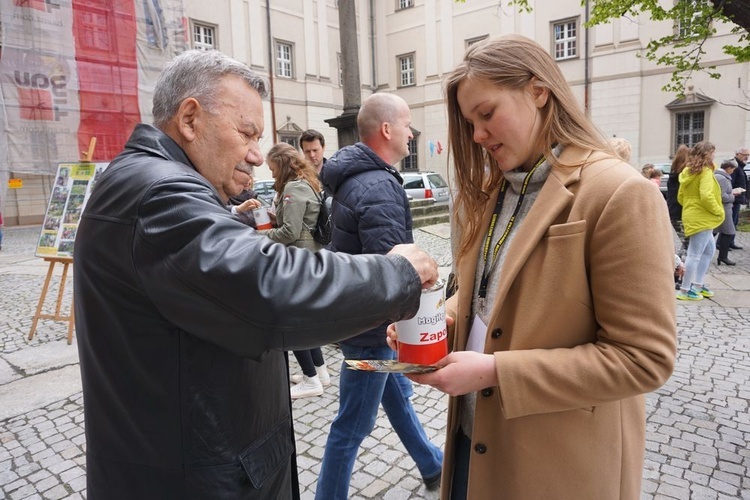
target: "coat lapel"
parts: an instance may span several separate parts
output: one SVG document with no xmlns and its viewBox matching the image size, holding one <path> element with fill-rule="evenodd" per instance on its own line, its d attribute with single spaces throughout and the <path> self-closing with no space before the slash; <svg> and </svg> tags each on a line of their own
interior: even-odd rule
<svg viewBox="0 0 750 500">
<path fill-rule="evenodd" d="M 511 286 L 531 254 L 547 231 L 556 221 L 559 217 L 573 202 L 574 195 L 568 187 L 580 181 L 582 166 L 591 157 L 591 151 L 569 146 L 564 149 L 559 159 L 562 164 L 567 166 L 553 168 L 538 195 L 531 209 L 518 228 L 509 248 L 504 261 L 499 282 L 490 317 L 490 324 L 496 323 L 503 303 Z"/>
</svg>

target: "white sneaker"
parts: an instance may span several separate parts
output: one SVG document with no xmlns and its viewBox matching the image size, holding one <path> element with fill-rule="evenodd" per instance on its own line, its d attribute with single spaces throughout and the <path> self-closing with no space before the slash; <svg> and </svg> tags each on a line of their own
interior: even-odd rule
<svg viewBox="0 0 750 500">
<path fill-rule="evenodd" d="M 316 367 L 316 371 L 319 378 L 324 388 L 330 386 L 330 375 L 327 369 L 327 365 L 324 363 L 321 367 Z"/>
<path fill-rule="evenodd" d="M 318 376 L 316 376 L 309 378 L 303 375 L 302 378 L 302 382 L 294 385 L 290 388 L 291 399 L 295 399 L 308 397 L 319 396 L 323 394 L 323 386 Z"/>
<path fill-rule="evenodd" d="M 318 376 L 321 382 L 323 387 L 328 387 L 330 384 L 330 375 L 325 364 L 319 367 L 316 367 L 317 376 Z M 303 374 L 295 374 L 290 377 L 290 381 L 294 384 L 300 384 L 303 380 Z"/>
</svg>

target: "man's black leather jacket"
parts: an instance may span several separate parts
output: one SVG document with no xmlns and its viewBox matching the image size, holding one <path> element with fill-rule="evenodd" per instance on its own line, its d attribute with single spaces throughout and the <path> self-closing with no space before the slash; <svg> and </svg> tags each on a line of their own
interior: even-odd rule
<svg viewBox="0 0 750 500">
<path fill-rule="evenodd" d="M 75 320 L 83 380 L 87 451 L 88 499 L 140 498 L 287 499 L 295 496 L 294 443 L 290 412 L 288 374 L 283 351 L 310 348 L 343 339 L 384 322 L 412 316 L 419 306 L 420 281 L 412 266 L 403 257 L 352 256 L 324 251 L 315 254 L 272 242 L 232 217 L 216 191 L 193 167 L 181 148 L 159 129 L 139 124 L 124 149 L 98 181 L 82 217 L 75 243 Z"/>
</svg>

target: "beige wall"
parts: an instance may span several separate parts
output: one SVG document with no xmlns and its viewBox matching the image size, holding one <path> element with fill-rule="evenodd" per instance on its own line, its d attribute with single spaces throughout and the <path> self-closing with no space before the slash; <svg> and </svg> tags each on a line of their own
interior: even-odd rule
<svg viewBox="0 0 750 500">
<path fill-rule="evenodd" d="M 373 80 L 378 91 L 396 92 L 411 104 L 413 127 L 419 131 L 419 169 L 448 173 L 446 117 L 442 96 L 442 80 L 463 56 L 468 38 L 512 32 L 526 34 L 551 50 L 551 22 L 577 16 L 582 24 L 585 14 L 579 0 L 531 1 L 533 13 L 520 13 L 498 0 L 470 0 L 462 4 L 449 0 L 415 0 L 415 7 L 396 12 L 394 0 L 356 0 L 362 93 L 363 98 L 372 93 Z M 672 114 L 665 106 L 677 97 L 660 89 L 670 80 L 670 70 L 638 57 L 648 42 L 673 30 L 671 22 L 653 22 L 643 16 L 632 20 L 624 18 L 590 30 L 589 91 L 590 114 L 605 136 L 625 137 L 633 143 L 633 164 L 668 161 L 672 145 Z M 274 78 L 277 129 L 289 119 L 302 129 L 315 128 L 326 136 L 328 157 L 337 149 L 337 133 L 323 121 L 341 114 L 343 99 L 339 80 L 337 56 L 340 51 L 336 0 L 274 0 L 271 4 L 272 36 L 294 44 L 294 77 L 290 79 Z M 716 64 L 723 77 L 717 81 L 699 73 L 693 76 L 693 90 L 729 105 L 713 104 L 708 111 L 707 138 L 717 145 L 717 158 L 728 156 L 740 145 L 750 145 L 750 113 L 732 104 L 746 101 L 750 86 L 749 64 L 736 64 L 722 54 L 721 47 L 736 40 L 727 26 L 717 26 L 718 34 L 707 42 L 705 64 Z M 186 17 L 217 26 L 219 49 L 267 75 L 268 57 L 265 0 L 186 0 Z M 29 181 L 28 191 L 8 192 L 5 223 L 12 223 L 14 217 L 28 221 L 42 218 L 46 206 L 45 193 L 32 194 L 38 181 Z M 560 67 L 582 105 L 584 100 L 584 57 L 560 62 Z M 397 55 L 414 52 L 416 56 L 416 87 L 398 88 Z M 270 102 L 265 103 L 266 134 L 262 146 L 264 151 L 272 146 Z M 375 65 L 371 50 L 370 3 L 374 6 Z M 429 140 L 442 142 L 444 153 L 430 156 Z M 584 30 L 579 24 L 579 54 L 583 54 Z M 271 173 L 264 167 L 258 169 L 258 178 L 268 179 Z M 18 197 L 22 215 L 12 213 Z"/>
</svg>

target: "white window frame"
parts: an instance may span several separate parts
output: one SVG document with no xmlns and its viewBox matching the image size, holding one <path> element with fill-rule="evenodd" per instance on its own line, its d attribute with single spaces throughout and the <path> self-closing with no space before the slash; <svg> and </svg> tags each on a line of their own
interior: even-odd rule
<svg viewBox="0 0 750 500">
<path fill-rule="evenodd" d="M 579 58 L 579 53 L 578 49 L 579 45 L 578 40 L 580 31 L 577 17 L 552 22 L 552 52 L 553 58 L 557 61 Z"/>
<path fill-rule="evenodd" d="M 414 0 L 395 0 L 397 1 L 396 6 L 396 11 L 401 10 L 409 8 L 414 7 Z"/>
<path fill-rule="evenodd" d="M 398 87 L 408 87 L 416 85 L 415 60 L 415 53 L 406 54 L 397 56 L 398 72 Z"/>
<path fill-rule="evenodd" d="M 401 164 L 403 172 L 418 172 L 419 170 L 418 166 L 419 162 L 418 145 L 418 137 L 413 137 L 408 143 L 409 154 L 403 159 Z"/>
<path fill-rule="evenodd" d="M 679 144 L 684 144 L 691 147 L 705 139 L 708 132 L 707 128 L 708 124 L 709 113 L 706 107 L 686 109 L 676 110 L 672 112 L 673 116 L 673 135 L 674 144 L 672 149 L 674 152 Z M 689 115 L 689 125 L 687 129 L 679 130 L 680 116 Z M 695 114 L 702 114 L 702 128 L 699 129 L 694 127 L 695 118 Z M 685 136 L 688 140 L 682 140 Z M 694 136 L 699 135 L 699 137 Z"/>
<path fill-rule="evenodd" d="M 191 20 L 191 44 L 192 48 L 202 50 L 218 50 L 217 39 L 217 26 L 212 24 Z"/>
<path fill-rule="evenodd" d="M 693 18 L 690 20 L 689 24 L 685 25 L 678 21 L 676 24 L 676 31 L 677 37 L 681 39 L 685 38 L 687 33 L 691 30 L 692 26 L 696 18 L 698 16 L 694 14 Z M 688 2 L 694 4 L 702 4 L 706 0 L 676 0 L 675 4 L 686 3 Z"/>
<path fill-rule="evenodd" d="M 286 78 L 294 78 L 294 46 L 292 43 L 280 40 L 275 40 L 275 72 L 277 77 Z"/>
</svg>

